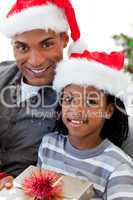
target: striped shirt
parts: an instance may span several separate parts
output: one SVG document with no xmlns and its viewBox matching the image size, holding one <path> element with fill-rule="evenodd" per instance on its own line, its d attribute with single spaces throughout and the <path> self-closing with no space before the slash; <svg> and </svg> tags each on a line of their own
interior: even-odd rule
<svg viewBox="0 0 133 200">
<path fill-rule="evenodd" d="M 93 149 L 85 150 L 79 150 L 75 148 L 70 144 L 68 136 L 62 135 L 56 132 L 54 132 L 44 136 L 41 144 L 39 149 L 38 158 L 38 166 L 39 166 L 45 169 L 53 170 L 66 175 L 76 176 L 83 179 L 88 180 L 93 183 L 94 187 L 94 192 L 95 194 L 93 199 L 120 200 L 124 200 L 133 199 L 133 163 L 130 157 L 127 156 L 124 152 L 109 141 L 109 140 L 105 139 L 100 145 Z"/>
</svg>

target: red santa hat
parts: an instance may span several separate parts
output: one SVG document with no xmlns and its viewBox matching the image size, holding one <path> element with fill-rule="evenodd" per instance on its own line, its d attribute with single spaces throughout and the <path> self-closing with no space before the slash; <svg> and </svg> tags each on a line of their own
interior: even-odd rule
<svg viewBox="0 0 133 200">
<path fill-rule="evenodd" d="M 4 0 L 4 5 L 2 9 L 3 9 L 1 16 L 0 27 L 0 31 L 6 36 L 10 38 L 11 38 L 17 34 L 36 29 L 43 29 L 47 30 L 50 29 L 56 32 L 67 32 L 70 27 L 71 32 L 71 36 L 74 42 L 76 42 L 76 47 L 78 42 L 78 49 L 80 45 L 81 51 L 84 47 L 84 43 L 83 45 L 81 41 L 77 42 L 80 38 L 80 32 L 76 19 L 74 10 L 69 0 L 10 0 L 6 1 Z"/>
<path fill-rule="evenodd" d="M 113 52 L 109 54 L 102 52 L 90 52 L 86 50 L 82 53 L 75 53 L 71 54 L 70 59 L 61 61 L 58 65 L 57 65 L 55 78 L 53 84 L 54 89 L 60 92 L 64 87 L 68 85 L 73 84 L 84 86 L 84 85 L 89 86 L 93 86 L 100 90 L 103 90 L 116 97 L 118 97 L 123 100 L 123 96 L 130 85 L 131 83 L 131 78 L 130 74 L 126 74 L 123 70 L 124 66 L 124 57 L 123 53 L 119 52 Z"/>
</svg>

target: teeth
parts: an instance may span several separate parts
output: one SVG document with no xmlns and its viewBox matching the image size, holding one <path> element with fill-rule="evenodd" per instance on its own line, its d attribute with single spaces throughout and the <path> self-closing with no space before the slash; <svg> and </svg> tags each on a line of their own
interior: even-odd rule
<svg viewBox="0 0 133 200">
<path fill-rule="evenodd" d="M 45 71 L 45 69 L 40 69 L 42 70 L 31 70 L 32 72 L 37 73 L 41 73 Z"/>
<path fill-rule="evenodd" d="M 72 123 L 77 124 L 82 124 L 83 122 L 83 121 L 71 120 Z"/>
</svg>

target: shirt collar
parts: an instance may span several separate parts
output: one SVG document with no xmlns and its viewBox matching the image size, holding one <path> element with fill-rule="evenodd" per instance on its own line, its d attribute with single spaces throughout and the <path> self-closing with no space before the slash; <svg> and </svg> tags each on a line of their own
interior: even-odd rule
<svg viewBox="0 0 133 200">
<path fill-rule="evenodd" d="M 21 102 L 22 102 L 32 97 L 37 95 L 39 90 L 44 87 L 40 86 L 36 86 L 30 85 L 24 82 L 23 77 L 21 80 Z"/>
</svg>

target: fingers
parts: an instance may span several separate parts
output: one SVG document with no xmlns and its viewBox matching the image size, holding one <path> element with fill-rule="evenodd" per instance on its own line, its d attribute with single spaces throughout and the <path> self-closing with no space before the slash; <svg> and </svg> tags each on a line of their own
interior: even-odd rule
<svg viewBox="0 0 133 200">
<path fill-rule="evenodd" d="M 13 187 L 13 177 L 12 176 L 8 176 L 0 180 L 0 190 L 2 190 L 4 188 L 9 189 Z"/>
</svg>

